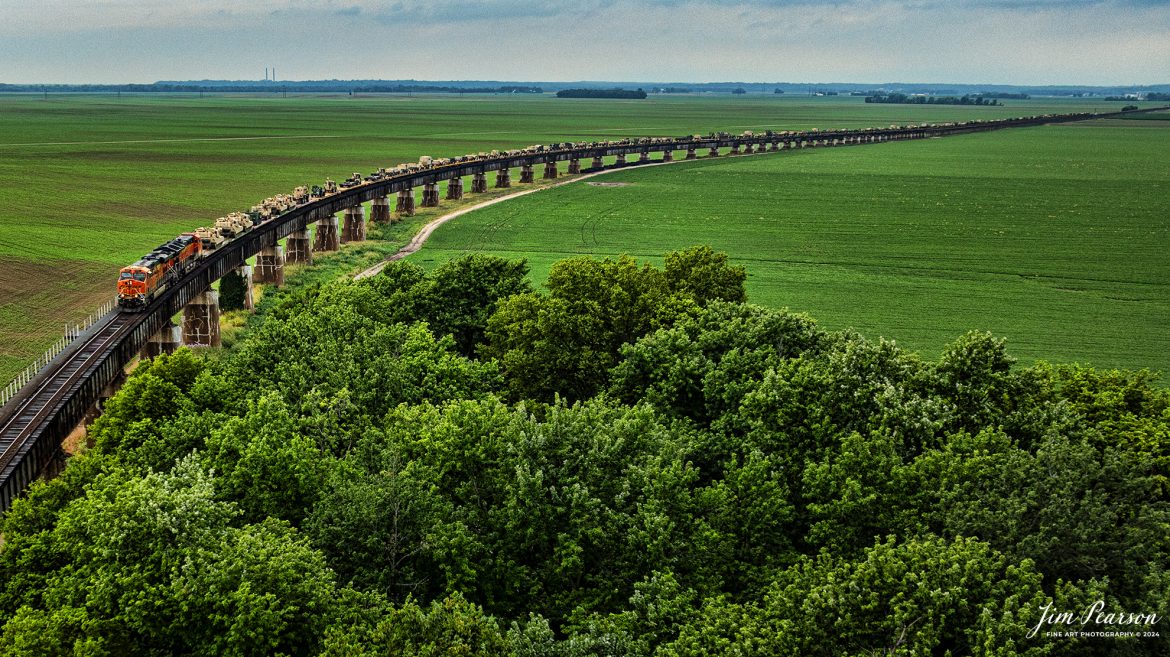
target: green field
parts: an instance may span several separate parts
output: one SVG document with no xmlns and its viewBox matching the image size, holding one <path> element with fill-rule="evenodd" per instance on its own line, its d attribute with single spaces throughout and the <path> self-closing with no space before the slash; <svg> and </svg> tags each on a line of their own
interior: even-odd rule
<svg viewBox="0 0 1170 657">
<path fill-rule="evenodd" d="M 17 95 L 0 97 L 0 194 L 0 382 L 5 381 L 59 337 L 65 323 L 79 320 L 112 294 L 113 273 L 162 241 L 294 186 L 416 159 L 421 155 L 441 156 L 569 139 L 598 139 L 700 132 L 898 124 L 1116 108 L 1101 101 L 1027 101 L 996 107 L 866 105 L 856 98 L 696 97 L 656 97 L 643 101 L 561 100 L 550 97 L 348 97 L 344 96 L 278 97 Z M 773 174 L 730 171 L 719 197 L 729 200 L 759 199 L 783 192 L 770 187 Z M 600 199 L 642 203 L 657 172 L 645 172 L 647 182 L 631 197 L 630 190 L 606 189 Z M 851 322 L 868 330 L 918 342 L 898 324 L 872 325 L 865 319 L 881 313 L 866 312 Z M 807 177 L 845 157 L 844 151 L 789 158 L 808 163 Z M 697 217 L 696 199 L 678 198 L 671 215 L 689 220 Z M 899 145 L 859 158 L 875 171 L 892 164 L 882 153 L 898 153 Z M 817 183 L 826 189 L 865 181 L 841 171 Z M 848 202 L 833 197 L 840 215 L 825 210 L 819 216 L 855 220 Z M 1165 131 L 1146 130 L 1153 150 L 1165 151 Z M 651 245 L 631 240 L 615 249 L 644 253 Z M 721 169 L 695 165 L 687 175 L 720 175 Z M 794 286 L 798 268 L 767 287 Z M 577 252 L 550 234 L 552 252 Z M 681 242 L 711 241 L 701 230 Z M 753 247 L 764 239 L 743 238 L 739 245 Z M 797 303 L 778 293 L 770 298 L 797 307 Z M 1160 199 L 1147 199 L 1152 208 L 1166 208 Z M 641 214 L 649 219 L 655 206 L 645 205 Z M 769 301 L 756 282 L 756 299 Z M 826 322 L 840 323 L 839 316 L 824 314 Z M 568 203 L 577 190 L 560 192 Z M 769 273 L 753 268 L 759 282 Z M 748 260 L 754 252 L 735 255 Z"/>
<path fill-rule="evenodd" d="M 1127 127 L 1102 122 L 1006 131 L 932 140 L 730 158 L 618 172 L 477 211 L 439 229 L 418 257 L 430 265 L 470 250 L 528 258 L 539 282 L 554 260 L 573 254 L 608 255 L 627 253 L 654 260 L 668 250 L 702 242 L 726 251 L 749 269 L 749 296 L 755 302 L 803 311 L 832 328 L 853 327 L 870 337 L 887 336 L 930 357 L 968 329 L 985 329 L 1008 338 L 1012 352 L 1024 360 L 1078 361 L 1105 367 L 1170 369 L 1170 200 L 1170 124 L 1148 120 L 1149 127 Z"/>
</svg>

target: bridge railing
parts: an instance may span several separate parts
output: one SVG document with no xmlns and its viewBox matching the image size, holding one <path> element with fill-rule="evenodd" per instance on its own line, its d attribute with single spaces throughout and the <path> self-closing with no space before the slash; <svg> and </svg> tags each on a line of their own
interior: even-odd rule
<svg viewBox="0 0 1170 657">
<path fill-rule="evenodd" d="M 105 303 L 81 322 L 67 324 L 64 333 L 59 340 L 14 378 L 0 393 L 0 406 L 4 405 L 11 399 L 45 367 L 87 329 L 107 314 L 114 308 L 116 301 L 112 298 Z"/>
</svg>

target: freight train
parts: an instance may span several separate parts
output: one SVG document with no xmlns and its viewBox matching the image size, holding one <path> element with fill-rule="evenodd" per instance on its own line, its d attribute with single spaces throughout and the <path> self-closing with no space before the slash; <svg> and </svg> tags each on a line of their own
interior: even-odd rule
<svg viewBox="0 0 1170 657">
<path fill-rule="evenodd" d="M 673 145 L 681 150 L 717 145 L 719 141 L 735 137 L 760 141 L 811 138 L 820 140 L 849 135 L 863 135 L 882 132 L 887 129 L 865 129 L 810 130 L 805 132 L 769 131 L 761 133 L 745 132 L 736 136 L 726 132 L 712 132 L 707 135 L 687 135 L 679 137 L 648 137 L 597 142 L 564 142 L 503 151 L 482 152 L 449 158 L 421 157 L 417 163 L 400 164 L 391 168 L 381 168 L 365 177 L 356 172 L 340 184 L 327 178 L 323 186 L 297 187 L 292 194 L 279 194 L 253 206 L 249 212 L 235 212 L 217 220 L 212 227 L 201 227 L 167 242 L 120 272 L 117 285 L 119 307 L 125 311 L 141 311 L 160 293 L 195 266 L 197 260 L 254 227 L 271 220 L 285 212 L 348 189 L 400 176 L 452 167 L 468 163 L 537 154 L 552 154 L 608 147 Z M 901 126 L 890 125 L 889 131 L 928 128 L 952 129 L 958 127 L 985 125 L 992 127 L 1033 124 L 1038 120 L 1082 120 L 1095 115 L 1084 113 L 1057 116 L 1049 115 L 999 120 Z"/>
</svg>

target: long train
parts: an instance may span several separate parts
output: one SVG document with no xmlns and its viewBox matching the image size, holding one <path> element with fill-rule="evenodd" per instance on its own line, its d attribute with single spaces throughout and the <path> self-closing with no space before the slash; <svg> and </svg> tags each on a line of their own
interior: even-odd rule
<svg viewBox="0 0 1170 657">
<path fill-rule="evenodd" d="M 1101 115 L 1090 113 L 1081 113 L 1003 119 L 858 129 L 746 132 L 736 135 L 723 132 L 677 137 L 649 137 L 597 142 L 566 142 L 532 146 L 523 149 L 483 152 L 450 158 L 423 157 L 416 163 L 400 164 L 391 168 L 380 168 L 366 177 L 357 172 L 339 184 L 330 179 L 319 185 L 297 187 L 292 194 L 279 194 L 253 206 L 246 212 L 235 212 L 220 218 L 210 227 L 201 227 L 169 241 L 120 271 L 117 285 L 119 308 L 124 311 L 141 311 L 170 284 L 194 267 L 198 260 L 224 243 L 283 213 L 340 191 L 401 176 L 501 158 L 543 154 L 560 154 L 594 148 L 633 146 L 676 146 L 677 150 L 696 148 L 732 138 L 763 141 L 792 140 L 823 140 L 920 129 L 941 130 L 1022 125 L 1048 120 L 1058 121 L 1081 120 Z"/>
</svg>

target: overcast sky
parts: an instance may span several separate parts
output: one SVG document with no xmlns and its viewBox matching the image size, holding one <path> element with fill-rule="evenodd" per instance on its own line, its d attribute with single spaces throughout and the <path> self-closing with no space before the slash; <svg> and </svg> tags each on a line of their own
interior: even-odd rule
<svg viewBox="0 0 1170 657">
<path fill-rule="evenodd" d="M 263 79 L 265 66 L 275 66 L 279 79 L 371 79 L 569 81 L 923 82 L 1126 85 L 1170 82 L 1170 0 L 631 0 L 481 0 L 473 3 L 448 0 L 251 0 L 245 3 L 216 0 L 0 0 L 0 83 L 115 83 L 197 79 Z"/>
</svg>

